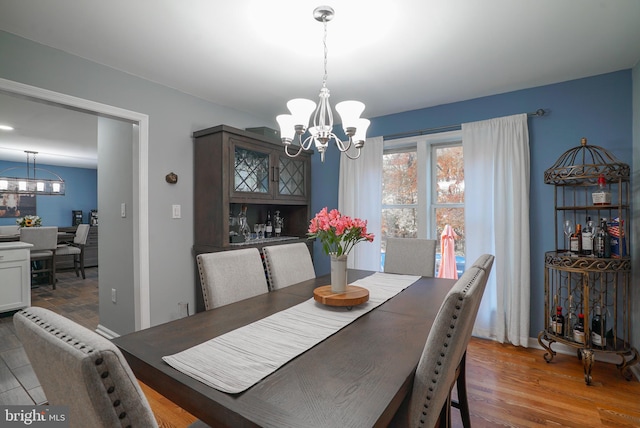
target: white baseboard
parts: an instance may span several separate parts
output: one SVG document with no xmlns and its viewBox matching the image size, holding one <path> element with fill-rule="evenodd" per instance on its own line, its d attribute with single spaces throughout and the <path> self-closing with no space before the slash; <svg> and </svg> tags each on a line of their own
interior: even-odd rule
<svg viewBox="0 0 640 428">
<path fill-rule="evenodd" d="M 621 364 L 620 356 L 616 354 L 608 352 L 599 352 L 598 351 L 594 352 L 594 360 L 597 361 L 613 364 Z M 577 358 L 577 348 L 572 347 L 555 341 L 551 348 L 558 354 L 571 355 Z M 543 350 L 545 349 L 538 343 L 538 338 L 529 337 L 528 342 L 528 347 Z M 636 364 L 629 367 L 637 380 L 640 381 L 640 364 Z"/>
<path fill-rule="evenodd" d="M 99 324 L 97 328 L 96 327 L 96 332 L 101 335 L 110 340 L 120 336 L 120 335 L 108 329 L 100 324 Z"/>
</svg>

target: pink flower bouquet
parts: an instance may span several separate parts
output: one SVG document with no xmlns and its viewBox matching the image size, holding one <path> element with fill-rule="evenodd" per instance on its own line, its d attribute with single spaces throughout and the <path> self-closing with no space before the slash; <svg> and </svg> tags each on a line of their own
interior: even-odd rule
<svg viewBox="0 0 640 428">
<path fill-rule="evenodd" d="M 308 233 L 309 239 L 319 238 L 321 240 L 324 252 L 328 255 L 333 254 L 337 256 L 347 255 L 358 242 L 365 241 L 372 242 L 374 239 L 374 235 L 367 232 L 367 221 L 342 215 L 338 210 L 334 209 L 330 211 L 325 206 L 310 222 Z"/>
</svg>

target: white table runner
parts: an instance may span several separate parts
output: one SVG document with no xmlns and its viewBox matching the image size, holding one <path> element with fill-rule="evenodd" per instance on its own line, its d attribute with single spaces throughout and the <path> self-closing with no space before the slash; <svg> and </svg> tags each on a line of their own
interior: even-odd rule
<svg viewBox="0 0 640 428">
<path fill-rule="evenodd" d="M 312 298 L 302 303 L 173 355 L 163 357 L 164 361 L 179 371 L 223 392 L 236 393 L 244 391 L 288 362 L 394 296 L 418 280 L 419 276 L 388 274 L 378 272 L 352 283 L 369 290 L 369 299 L 366 303 L 356 306 L 351 310 L 341 307 L 322 306 Z"/>
</svg>

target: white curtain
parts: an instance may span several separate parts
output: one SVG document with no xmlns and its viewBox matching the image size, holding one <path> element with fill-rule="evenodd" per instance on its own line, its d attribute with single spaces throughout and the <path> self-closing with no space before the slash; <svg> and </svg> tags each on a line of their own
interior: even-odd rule
<svg viewBox="0 0 640 428">
<path fill-rule="evenodd" d="M 485 252 L 495 255 L 494 265 L 482 301 L 473 331 L 474 335 L 493 339 L 501 343 L 507 342 L 526 347 L 529 335 L 530 295 L 529 206 L 530 159 L 527 114 L 521 114 L 462 125 L 465 179 L 465 206 L 466 260 L 469 265 Z"/>
<path fill-rule="evenodd" d="M 348 260 L 348 267 L 350 268 L 379 271 L 381 251 L 380 239 L 381 235 L 381 209 L 383 142 L 383 137 L 367 138 L 359 158 L 355 160 L 348 159 L 345 155 L 341 155 L 339 178 L 338 209 L 342 214 L 367 220 L 367 231 L 376 235 L 372 243 L 362 242 L 356 245 L 349 255 Z"/>
</svg>

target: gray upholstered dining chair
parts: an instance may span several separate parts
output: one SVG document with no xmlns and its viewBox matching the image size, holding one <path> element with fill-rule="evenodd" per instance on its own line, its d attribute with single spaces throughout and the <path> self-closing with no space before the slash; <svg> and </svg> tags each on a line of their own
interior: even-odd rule
<svg viewBox="0 0 640 428">
<path fill-rule="evenodd" d="M 125 359 L 119 349 L 107 339 L 72 321 L 45 308 L 31 307 L 15 314 L 13 320 L 17 335 L 21 341 L 29 360 L 50 405 L 60 405 L 69 406 L 70 427 L 158 427 L 157 423 L 145 396 Z"/>
<path fill-rule="evenodd" d="M 267 281 L 261 257 L 257 248 L 242 249 L 200 254 L 196 256 L 205 308 L 207 310 L 211 309 L 268 292 Z"/>
<path fill-rule="evenodd" d="M 384 266 L 384 272 L 389 273 L 416 275 L 431 277 L 435 277 L 435 258 L 437 241 L 428 239 L 406 238 L 395 238 L 387 237 Z"/>
<path fill-rule="evenodd" d="M 43 273 L 48 275 L 49 282 L 54 290 L 56 287 L 56 254 L 58 234 L 58 228 L 54 226 L 48 227 L 25 227 L 20 229 L 20 241 L 30 243 L 34 246 L 30 248 L 31 266 L 32 264 L 31 274 Z M 34 262 L 42 262 L 42 266 L 34 268 Z"/>
<path fill-rule="evenodd" d="M 305 243 L 304 242 L 263 247 L 262 251 L 264 256 L 264 261 L 267 273 L 268 282 L 270 290 L 276 290 L 297 283 L 311 279 L 316 278 L 314 267 L 308 247 Z"/>
<path fill-rule="evenodd" d="M 478 310 L 493 262 L 493 255 L 488 257 L 482 256 L 482 261 L 468 269 L 450 290 L 440 308 L 429 334 L 415 374 L 412 392 L 397 413 L 391 426 L 398 427 L 450 427 L 451 390 L 457 384 L 460 411 L 464 427 L 470 427 L 470 421 L 465 384 L 465 355 Z"/>
<path fill-rule="evenodd" d="M 81 272 L 82 279 L 86 279 L 84 264 L 84 257 L 85 247 L 89 232 L 90 226 L 89 224 L 79 224 L 76 230 L 73 242 L 65 244 L 58 244 L 56 251 L 56 258 L 68 256 L 73 256 L 73 262 L 75 271 L 77 278 Z"/>
<path fill-rule="evenodd" d="M 7 225 L 3 226 L 0 226 L 0 235 L 4 235 L 8 236 L 19 235 L 20 227 L 17 225 Z"/>
</svg>

